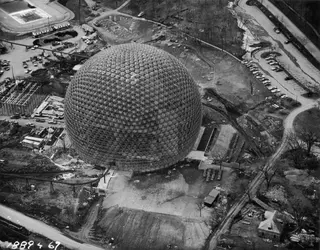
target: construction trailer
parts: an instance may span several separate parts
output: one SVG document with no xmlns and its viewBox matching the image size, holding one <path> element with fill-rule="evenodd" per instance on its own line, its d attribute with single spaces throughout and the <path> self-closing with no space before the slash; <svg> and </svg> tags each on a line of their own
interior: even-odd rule
<svg viewBox="0 0 320 250">
<path fill-rule="evenodd" d="M 217 198 L 219 196 L 220 192 L 214 188 L 215 189 L 212 189 L 210 193 L 204 198 L 204 205 L 209 206 L 207 207 L 212 207 L 212 206 L 214 202 Z"/>
<path fill-rule="evenodd" d="M 26 136 L 22 142 L 21 142 L 23 146 L 29 148 L 34 149 L 34 148 L 38 149 L 41 148 L 44 143 L 44 139 L 40 138 L 33 137 L 29 136 Z"/>
</svg>

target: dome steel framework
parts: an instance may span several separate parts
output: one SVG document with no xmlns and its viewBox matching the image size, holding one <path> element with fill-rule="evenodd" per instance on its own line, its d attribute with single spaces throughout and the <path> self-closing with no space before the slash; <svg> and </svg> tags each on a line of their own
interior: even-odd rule
<svg viewBox="0 0 320 250">
<path fill-rule="evenodd" d="M 200 96 L 196 85 L 184 66 L 173 56 L 164 51 L 148 45 L 134 44 L 116 45 L 99 53 L 88 60 L 76 74 L 68 88 L 65 100 L 65 114 L 66 128 L 72 144 L 82 159 L 90 163 L 100 165 L 107 165 L 111 162 L 115 163 L 114 169 L 146 172 L 167 167 L 184 158 L 193 147 L 199 131 L 202 117 Z"/>
</svg>

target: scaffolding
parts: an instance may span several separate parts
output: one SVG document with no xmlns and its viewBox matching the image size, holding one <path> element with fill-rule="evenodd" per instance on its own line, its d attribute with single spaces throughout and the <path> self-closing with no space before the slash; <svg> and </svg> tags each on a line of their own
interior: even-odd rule
<svg viewBox="0 0 320 250">
<path fill-rule="evenodd" d="M 44 100 L 46 96 L 41 93 L 41 86 L 37 83 L 30 82 L 25 85 L 22 90 L 16 85 L 11 88 L 0 100 L 1 105 L 0 112 L 1 115 L 13 115 L 18 113 L 21 114 L 32 114 L 33 110 Z"/>
</svg>

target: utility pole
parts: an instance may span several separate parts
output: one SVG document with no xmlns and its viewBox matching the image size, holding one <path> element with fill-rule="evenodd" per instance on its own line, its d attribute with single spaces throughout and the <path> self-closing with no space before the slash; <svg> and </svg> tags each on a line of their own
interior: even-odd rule
<svg viewBox="0 0 320 250">
<path fill-rule="evenodd" d="M 11 67 L 12 71 L 12 77 L 15 82 L 14 70 L 13 72 L 13 66 Z"/>
<path fill-rule="evenodd" d="M 79 0 L 78 3 L 79 8 L 78 11 L 79 21 L 79 25 L 81 25 L 81 15 L 80 17 L 81 13 L 80 15 L 81 9 L 81 0 Z"/>
</svg>

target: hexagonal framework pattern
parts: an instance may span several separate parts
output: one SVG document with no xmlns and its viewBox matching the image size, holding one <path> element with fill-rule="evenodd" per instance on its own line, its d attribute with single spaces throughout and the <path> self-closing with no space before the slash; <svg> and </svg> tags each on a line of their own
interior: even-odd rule
<svg viewBox="0 0 320 250">
<path fill-rule="evenodd" d="M 68 88 L 65 100 L 65 112 L 66 128 L 72 143 L 82 159 L 93 164 L 106 165 L 113 161 L 116 169 L 138 172 L 145 172 L 167 167 L 184 158 L 191 150 L 199 132 L 201 121 L 201 102 L 199 93 L 196 85 L 184 66 L 173 56 L 164 51 L 148 45 L 136 44 L 124 44 L 112 47 L 99 53 L 88 60 L 77 73 Z"/>
</svg>

